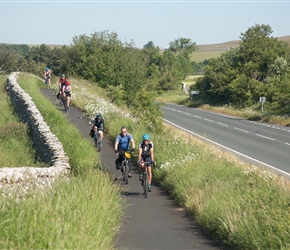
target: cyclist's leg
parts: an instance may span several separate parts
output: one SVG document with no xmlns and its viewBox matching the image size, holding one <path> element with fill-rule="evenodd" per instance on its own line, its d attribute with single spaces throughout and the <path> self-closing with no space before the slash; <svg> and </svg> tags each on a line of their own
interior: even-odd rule
<svg viewBox="0 0 290 250">
<path fill-rule="evenodd" d="M 71 96 L 69 92 L 67 95 L 67 105 L 68 109 L 70 105 L 70 98 Z"/>
<path fill-rule="evenodd" d="M 121 159 L 120 154 L 117 159 L 115 161 L 115 165 L 117 170 L 119 170 L 121 166 Z"/>
<path fill-rule="evenodd" d="M 128 164 L 129 170 L 128 177 L 131 178 L 132 177 L 131 172 L 131 162 L 129 158 L 128 160 Z"/>
<path fill-rule="evenodd" d="M 141 158 L 141 163 L 138 163 L 139 167 L 140 174 L 139 179 L 141 182 L 143 179 L 143 174 L 145 169 L 144 168 L 144 162 L 145 160 L 142 156 Z"/>
<path fill-rule="evenodd" d="M 149 162 L 148 169 L 147 167 L 148 173 L 148 183 L 149 191 L 151 191 L 151 187 L 152 175 L 152 170 L 151 165 L 152 167 L 152 161 L 150 157 L 145 159 L 147 160 L 145 161 Z"/>
</svg>

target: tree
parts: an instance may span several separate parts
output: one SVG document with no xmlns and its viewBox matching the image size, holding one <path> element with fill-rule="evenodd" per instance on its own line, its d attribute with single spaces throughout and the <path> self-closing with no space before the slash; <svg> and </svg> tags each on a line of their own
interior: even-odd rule
<svg viewBox="0 0 290 250">
<path fill-rule="evenodd" d="M 201 92 L 203 96 L 211 98 L 221 103 L 230 103 L 236 106 L 250 106 L 258 101 L 259 96 L 266 96 L 267 100 L 267 106 L 270 107 L 275 102 L 280 104 L 284 111 L 288 110 L 288 106 L 285 104 L 288 99 L 288 94 L 283 94 L 283 91 L 289 91 L 289 84 L 286 80 L 289 70 L 289 66 L 285 58 L 289 58 L 289 47 L 286 43 L 282 42 L 275 38 L 271 37 L 272 30 L 269 25 L 255 25 L 254 27 L 250 27 L 245 33 L 241 33 L 241 41 L 239 47 L 228 51 L 224 53 L 218 58 L 210 60 L 208 67 L 205 70 L 205 76 L 201 79 L 197 81 L 196 86 Z M 279 95 L 284 101 L 279 103 Z M 278 108 L 272 109 L 278 112 Z M 277 108 L 280 105 L 275 104 Z"/>
<path fill-rule="evenodd" d="M 197 50 L 197 48 L 196 43 L 192 42 L 191 39 L 185 38 L 179 38 L 173 41 L 168 44 L 170 45 L 169 50 L 175 53 L 181 53 L 185 58 L 189 59 L 191 53 Z"/>
<path fill-rule="evenodd" d="M 148 42 L 148 43 L 143 46 L 143 48 L 149 48 L 147 49 L 154 48 L 155 48 L 155 46 L 153 42 L 151 41 Z"/>
<path fill-rule="evenodd" d="M 8 73 L 14 71 L 18 71 L 20 65 L 19 64 L 20 61 L 23 57 L 17 52 L 13 49 L 8 46 L 4 46 L 0 48 L 0 73 Z"/>
</svg>

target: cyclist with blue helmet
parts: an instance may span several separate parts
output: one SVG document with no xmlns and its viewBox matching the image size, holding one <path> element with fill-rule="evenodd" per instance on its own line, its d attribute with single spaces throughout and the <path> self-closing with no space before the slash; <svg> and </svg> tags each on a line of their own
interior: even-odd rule
<svg viewBox="0 0 290 250">
<path fill-rule="evenodd" d="M 144 162 L 149 162 L 148 171 L 148 191 L 151 192 L 152 170 L 151 172 L 152 163 L 154 162 L 154 150 L 153 143 L 154 142 L 150 141 L 150 137 L 148 134 L 144 134 L 142 137 L 142 141 L 139 145 L 138 164 L 140 168 L 140 174 L 139 179 L 141 182 L 143 178 L 144 166 Z"/>
<path fill-rule="evenodd" d="M 50 71 L 49 67 L 46 67 L 44 78 L 45 78 L 45 83 L 47 83 L 47 87 L 50 88 L 50 84 L 51 74 L 51 69 Z"/>
</svg>

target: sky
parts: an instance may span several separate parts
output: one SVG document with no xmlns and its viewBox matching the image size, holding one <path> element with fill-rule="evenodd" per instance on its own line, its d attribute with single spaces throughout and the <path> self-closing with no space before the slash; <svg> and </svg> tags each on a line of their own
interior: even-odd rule
<svg viewBox="0 0 290 250">
<path fill-rule="evenodd" d="M 136 48 L 141 48 L 150 41 L 161 48 L 169 48 L 169 43 L 179 38 L 187 38 L 199 45 L 214 44 L 237 40 L 250 28 L 256 25 L 269 24 L 273 30 L 272 37 L 290 36 L 290 1 L 240 1 L 236 0 L 228 1 L 199 1 L 181 0 L 177 1 L 169 0 L 151 0 L 135 1 L 131 0 L 123 1 L 119 0 L 111 1 L 84 0 L 80 1 L 40 0 L 39 1 L 11 0 L 6 1 L 0 0 L 0 43 L 37 45 L 44 44 L 69 45 L 73 43 L 73 38 L 84 34 L 90 36 L 96 32 L 107 31 L 117 33 L 119 39 L 123 42 L 134 42 Z"/>
</svg>

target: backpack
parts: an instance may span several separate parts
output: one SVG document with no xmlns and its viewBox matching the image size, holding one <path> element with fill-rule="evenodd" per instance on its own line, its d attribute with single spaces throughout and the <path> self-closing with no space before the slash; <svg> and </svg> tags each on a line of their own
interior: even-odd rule
<svg viewBox="0 0 290 250">
<path fill-rule="evenodd" d="M 151 141 L 147 144 L 149 145 L 145 145 L 142 141 L 140 144 L 140 148 L 142 148 L 142 157 L 149 157 L 150 155 L 150 146 L 149 146 L 151 143 L 153 149 L 153 143 Z"/>
</svg>

